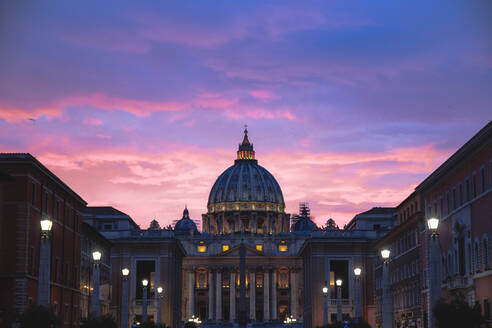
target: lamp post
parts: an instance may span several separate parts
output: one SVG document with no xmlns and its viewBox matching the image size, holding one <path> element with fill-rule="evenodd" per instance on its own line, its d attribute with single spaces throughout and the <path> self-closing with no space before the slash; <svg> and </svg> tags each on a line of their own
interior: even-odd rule
<svg viewBox="0 0 492 328">
<path fill-rule="evenodd" d="M 100 303 L 100 266 L 99 266 L 102 254 L 98 251 L 94 251 L 92 254 L 94 264 L 93 269 L 93 290 L 91 300 L 91 309 L 90 313 L 93 313 L 94 316 L 100 316 L 100 308 L 101 310 Z"/>
<path fill-rule="evenodd" d="M 324 297 L 323 317 L 323 325 L 324 327 L 328 325 L 328 295 L 329 289 L 327 284 L 325 280 L 325 286 L 323 286 L 322 290 Z"/>
<path fill-rule="evenodd" d="M 123 268 L 122 271 L 122 291 L 121 312 L 121 328 L 127 328 L 129 327 L 128 304 L 128 278 L 130 271 L 128 268 Z"/>
<path fill-rule="evenodd" d="M 383 259 L 383 263 L 382 286 L 382 319 L 383 323 L 382 328 L 392 328 L 392 299 L 390 290 L 389 275 L 389 264 L 390 250 L 388 249 L 381 250 L 381 255 Z"/>
<path fill-rule="evenodd" d="M 336 281 L 337 291 L 337 322 L 342 322 L 342 299 L 341 301 L 342 293 L 342 281 L 341 279 L 337 279 Z"/>
<path fill-rule="evenodd" d="M 355 269 L 354 267 L 355 283 L 355 311 L 354 315 L 356 322 L 360 322 L 359 321 L 362 316 L 361 291 L 361 282 L 360 278 L 362 270 L 360 267 L 356 267 Z"/>
<path fill-rule="evenodd" d="M 50 304 L 50 275 L 51 251 L 50 234 L 52 227 L 52 221 L 48 219 L 40 221 L 41 229 L 40 254 L 39 272 L 38 283 L 38 304 L 49 308 Z"/>
<path fill-rule="evenodd" d="M 427 222 L 429 237 L 429 293 L 428 312 L 429 328 L 435 328 L 436 324 L 435 317 L 433 313 L 433 309 L 435 305 L 441 296 L 440 277 L 440 270 L 439 263 L 440 257 L 439 240 L 439 236 L 437 232 L 439 224 L 439 218 L 432 217 L 427 220 Z"/>
<path fill-rule="evenodd" d="M 143 289 L 142 304 L 142 322 L 147 322 L 147 291 L 148 281 L 147 279 L 143 279 L 142 282 Z"/>
<path fill-rule="evenodd" d="M 160 285 L 157 289 L 157 319 L 156 321 L 157 325 L 161 324 L 161 310 L 163 295 L 163 289 Z"/>
</svg>

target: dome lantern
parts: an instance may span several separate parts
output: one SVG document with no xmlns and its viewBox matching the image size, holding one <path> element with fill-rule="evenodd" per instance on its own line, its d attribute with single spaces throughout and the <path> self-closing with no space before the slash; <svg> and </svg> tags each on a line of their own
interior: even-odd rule
<svg viewBox="0 0 492 328">
<path fill-rule="evenodd" d="M 248 135 L 247 125 L 245 125 L 244 136 L 243 141 L 240 145 L 239 143 L 239 148 L 237 152 L 237 160 L 255 160 L 255 154 L 253 146 L 254 145 L 249 142 Z"/>
</svg>

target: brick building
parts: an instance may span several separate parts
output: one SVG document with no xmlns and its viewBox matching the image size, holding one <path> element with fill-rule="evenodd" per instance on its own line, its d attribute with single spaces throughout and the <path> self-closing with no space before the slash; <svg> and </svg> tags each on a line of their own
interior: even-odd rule
<svg viewBox="0 0 492 328">
<path fill-rule="evenodd" d="M 0 154 L 0 170 L 12 177 L 3 184 L 3 203 L 0 210 L 0 286 L 0 327 L 10 327 L 12 321 L 31 304 L 37 301 L 40 237 L 40 220 L 47 218 L 53 221 L 51 236 L 51 305 L 54 312 L 60 316 L 63 328 L 77 326 L 79 317 L 79 282 L 81 243 L 81 218 L 86 202 L 56 176 L 30 154 Z"/>
<path fill-rule="evenodd" d="M 490 320 L 490 304 L 492 297 L 492 271 L 490 267 L 490 240 L 492 232 L 492 122 L 490 122 L 456 152 L 415 189 L 421 194 L 425 203 L 426 218 L 435 217 L 440 218 L 439 233 L 441 256 L 442 296 L 448 299 L 459 293 L 463 294 L 471 305 L 480 304 L 484 316 Z M 424 288 L 424 296 L 428 292 Z"/>
<path fill-rule="evenodd" d="M 377 242 L 374 248 L 378 255 L 377 264 L 375 268 L 376 306 L 376 322 L 378 325 L 382 323 L 381 312 L 382 261 L 379 255 L 379 251 L 384 248 L 389 248 L 391 252 L 391 261 L 389 265 L 389 275 L 391 287 L 393 310 L 393 317 L 394 327 L 424 327 L 425 315 L 421 310 L 422 302 L 420 295 L 422 276 L 421 263 L 420 259 L 421 255 L 421 248 L 422 232 L 424 228 L 424 218 L 422 204 L 422 200 L 419 194 L 414 192 L 401 203 L 397 207 L 397 225 L 391 232 Z"/>
</svg>

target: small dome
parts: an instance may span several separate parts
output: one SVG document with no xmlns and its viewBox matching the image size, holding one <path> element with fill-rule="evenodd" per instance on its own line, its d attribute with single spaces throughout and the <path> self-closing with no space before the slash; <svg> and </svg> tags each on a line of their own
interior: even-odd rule
<svg viewBox="0 0 492 328">
<path fill-rule="evenodd" d="M 291 230 L 295 232 L 299 232 L 308 233 L 313 231 L 318 230 L 318 228 L 314 222 L 310 219 L 310 211 L 309 207 L 307 203 L 302 203 L 300 204 L 299 215 L 294 216 L 295 223 L 292 225 Z"/>
<path fill-rule="evenodd" d="M 293 224 L 292 229 L 295 232 L 310 232 L 314 231 L 318 229 L 315 223 L 308 217 L 301 217 L 298 221 Z"/>
<path fill-rule="evenodd" d="M 175 224 L 174 231 L 176 235 L 192 235 L 199 234 L 197 227 L 194 221 L 190 219 L 189 214 L 189 213 L 186 207 L 185 208 L 183 212 L 183 217 Z"/>
</svg>

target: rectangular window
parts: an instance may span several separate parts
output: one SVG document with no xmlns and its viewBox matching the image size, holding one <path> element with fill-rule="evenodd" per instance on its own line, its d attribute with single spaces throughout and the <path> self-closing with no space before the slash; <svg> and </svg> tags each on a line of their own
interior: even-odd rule
<svg viewBox="0 0 492 328">
<path fill-rule="evenodd" d="M 450 191 L 446 192 L 446 214 L 449 214 L 451 210 L 449 209 L 451 208 L 450 203 L 450 196 L 449 192 Z"/>
<path fill-rule="evenodd" d="M 466 200 L 467 201 L 471 200 L 470 199 L 470 182 L 468 177 L 466 180 L 465 186 Z"/>
<path fill-rule="evenodd" d="M 55 259 L 55 264 L 54 273 L 53 280 L 54 282 L 58 282 L 58 273 L 59 261 L 58 259 L 59 258 Z"/>
<path fill-rule="evenodd" d="M 56 211 L 55 216 L 56 214 L 56 219 L 59 220 L 60 218 L 60 204 L 57 200 L 56 205 Z"/>
<path fill-rule="evenodd" d="M 287 252 L 288 248 L 289 247 L 285 244 L 280 244 L 278 248 L 280 252 Z"/>
<path fill-rule="evenodd" d="M 207 246 L 206 246 L 204 241 L 200 241 L 199 244 L 198 246 L 197 244 L 197 251 L 200 253 L 205 253 L 207 250 Z"/>
<path fill-rule="evenodd" d="M 444 215 L 444 205 L 443 198 L 441 195 L 440 200 L 440 217 L 443 217 Z"/>
<path fill-rule="evenodd" d="M 222 252 L 225 252 L 229 250 L 230 249 L 229 245 L 225 244 L 226 245 L 222 245 Z"/>
<path fill-rule="evenodd" d="M 456 198 L 456 189 L 457 188 L 453 187 L 452 196 L 453 205 L 453 209 L 456 209 L 457 205 Z"/>
<path fill-rule="evenodd" d="M 29 249 L 28 260 L 28 272 L 31 274 L 35 273 L 34 272 L 34 247 L 31 246 Z"/>
<path fill-rule="evenodd" d="M 261 244 L 256 244 L 256 250 L 261 251 L 263 251 L 263 245 Z"/>
<path fill-rule="evenodd" d="M 481 170 L 481 191 L 482 193 L 485 192 L 486 188 L 486 184 L 485 180 L 486 182 L 485 171 L 485 167 L 482 167 Z"/>
<path fill-rule="evenodd" d="M 461 183 L 459 185 L 459 205 L 461 206 L 463 203 L 463 187 Z"/>
<path fill-rule="evenodd" d="M 477 174 L 473 173 L 472 178 L 472 187 L 473 197 L 474 199 L 477 195 L 477 182 L 476 175 Z"/>
</svg>

